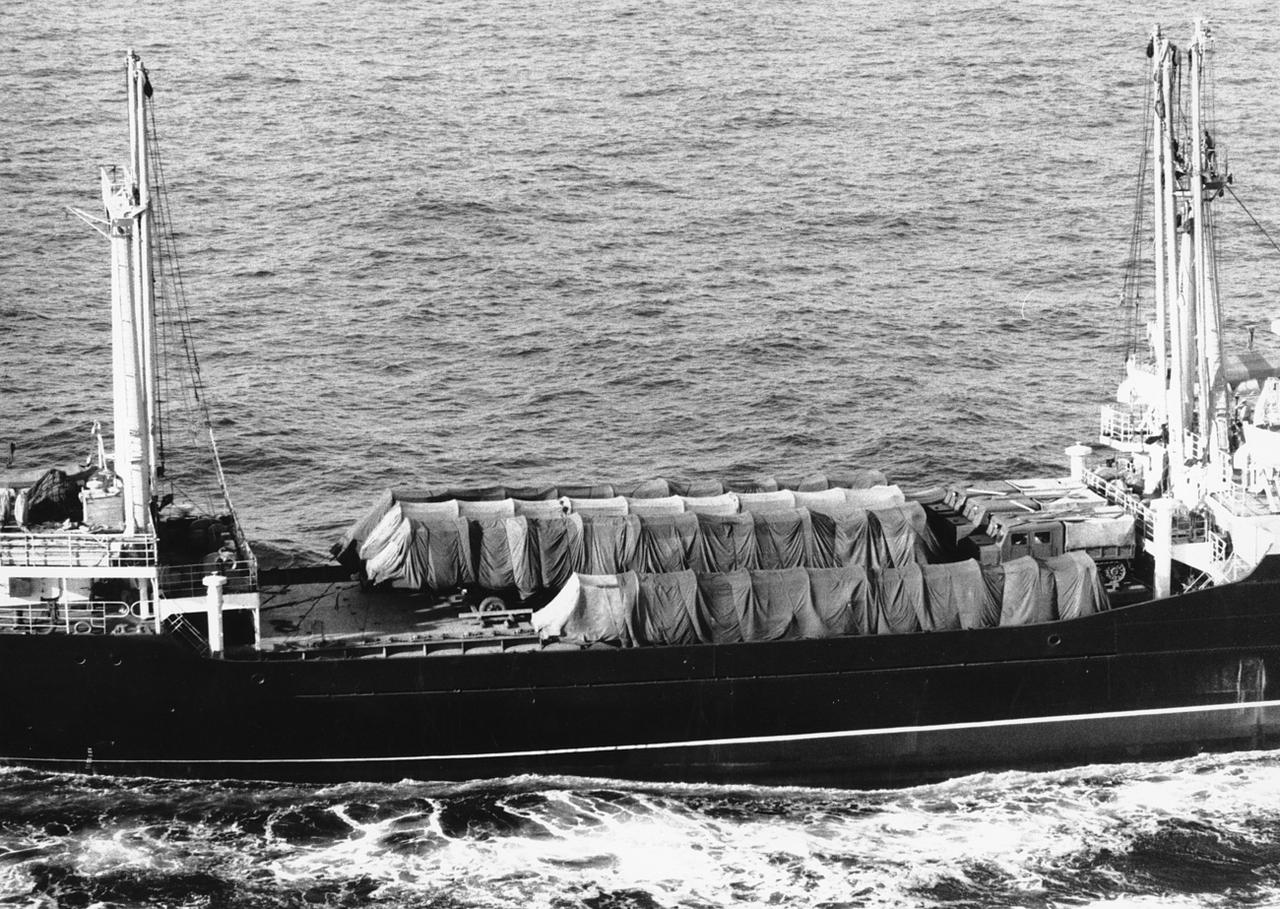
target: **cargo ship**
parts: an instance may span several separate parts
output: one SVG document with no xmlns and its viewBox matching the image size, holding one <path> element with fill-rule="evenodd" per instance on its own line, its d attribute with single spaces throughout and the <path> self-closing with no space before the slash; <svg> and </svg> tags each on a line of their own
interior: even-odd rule
<svg viewBox="0 0 1280 909">
<path fill-rule="evenodd" d="M 179 777 L 308 780 L 472 779 L 532 773 L 631 779 L 859 786 L 908 784 L 968 773 L 1273 747 L 1280 734 L 1280 370 L 1259 352 L 1224 353 L 1214 257 L 1214 203 L 1234 192 L 1224 146 L 1201 111 L 1208 29 L 1200 24 L 1184 47 L 1155 30 L 1150 42 L 1151 87 L 1139 233 L 1152 236 L 1151 312 L 1132 295 L 1135 336 L 1115 401 L 1103 405 L 1096 444 L 1067 447 L 1064 475 L 903 488 L 876 470 L 837 465 L 816 476 L 499 482 L 483 488 L 442 484 L 385 490 L 334 546 L 334 565 L 262 571 L 232 506 L 198 377 L 181 386 L 200 425 L 210 494 L 197 502 L 173 476 L 195 462 L 165 426 L 177 396 L 160 364 L 174 337 L 188 366 L 196 365 L 179 282 L 164 278 L 165 200 L 153 140 L 150 78 L 136 54 L 127 54 L 129 161 L 100 175 L 104 214 L 80 213 L 111 250 L 113 422 L 110 436 L 95 429 L 86 460 L 57 468 L 0 472 L 0 762 L 56 770 Z"/>
</svg>

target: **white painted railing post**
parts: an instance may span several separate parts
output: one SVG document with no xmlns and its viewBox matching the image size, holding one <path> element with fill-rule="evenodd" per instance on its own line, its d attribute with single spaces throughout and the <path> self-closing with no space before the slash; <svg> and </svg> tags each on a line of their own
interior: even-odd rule
<svg viewBox="0 0 1280 909">
<path fill-rule="evenodd" d="M 211 655 L 215 657 L 222 657 L 224 650 L 223 619 L 223 587 L 226 583 L 226 577 L 219 575 L 208 575 L 203 578 L 203 582 L 207 589 L 207 613 L 208 639 Z"/>
</svg>

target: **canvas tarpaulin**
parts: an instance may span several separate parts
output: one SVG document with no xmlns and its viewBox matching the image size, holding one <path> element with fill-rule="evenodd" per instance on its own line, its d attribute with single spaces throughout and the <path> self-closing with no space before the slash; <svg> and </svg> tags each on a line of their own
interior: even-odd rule
<svg viewBox="0 0 1280 909">
<path fill-rule="evenodd" d="M 1085 552 L 1074 551 L 1050 558 L 1045 563 L 1054 574 L 1058 618 L 1065 620 L 1091 615 L 1108 607 L 1106 591 L 1098 576 L 1097 565 Z"/>
<path fill-rule="evenodd" d="M 876 606 L 877 634 L 895 634 L 921 631 L 921 616 L 924 610 L 924 598 L 921 568 L 913 562 L 900 568 L 885 568 L 874 575 L 873 593 Z"/>
<path fill-rule="evenodd" d="M 738 496 L 734 493 L 729 492 L 713 496 L 685 496 L 681 497 L 687 511 L 699 514 L 724 515 L 730 515 L 739 513 L 740 509 Z"/>
<path fill-rule="evenodd" d="M 371 583 L 376 584 L 402 577 L 408 552 L 411 530 L 410 524 L 398 503 L 393 503 L 373 529 L 359 549 L 359 555 L 365 564 L 365 571 Z"/>
<path fill-rule="evenodd" d="M 771 476 L 759 476 L 729 480 L 724 482 L 725 491 L 739 493 L 749 493 L 772 492 L 777 491 L 779 487 L 775 478 Z"/>
<path fill-rule="evenodd" d="M 809 566 L 813 559 L 813 529 L 808 509 L 800 509 L 756 512 L 752 513 L 757 549 L 757 564 L 760 569 L 776 569 L 801 568 Z"/>
<path fill-rule="evenodd" d="M 838 512 L 845 510 L 847 503 L 844 489 L 828 489 L 823 491 L 798 491 L 793 494 L 796 506 L 810 509 L 811 511 Z"/>
<path fill-rule="evenodd" d="M 872 510 L 872 570 L 893 567 L 901 567 L 915 562 L 916 540 L 915 530 L 903 506 L 895 506 Z"/>
<path fill-rule="evenodd" d="M 516 500 L 537 501 L 555 500 L 559 498 L 560 494 L 558 487 L 551 485 L 535 485 L 533 486 L 506 486 L 506 492 L 509 497 Z"/>
<path fill-rule="evenodd" d="M 459 514 L 464 517 L 481 518 L 515 516 L 515 505 L 513 499 L 506 498 L 498 500 L 478 500 L 474 501 L 462 500 L 458 501 Z"/>
<path fill-rule="evenodd" d="M 751 577 L 747 570 L 729 572 L 705 572 L 697 574 L 697 603 L 695 629 L 699 640 L 704 643 L 734 643 L 743 641 L 742 617 L 746 614 L 753 592 Z"/>
<path fill-rule="evenodd" d="M 635 566 L 638 571 L 661 573 L 682 571 L 698 564 L 699 528 L 698 516 L 689 512 L 676 515 L 640 516 L 639 538 Z"/>
<path fill-rule="evenodd" d="M 584 564 L 586 573 L 596 575 L 614 574 L 632 570 L 635 564 L 640 530 L 640 518 L 630 515 L 614 515 L 588 514 L 582 516 L 585 560 Z"/>
<path fill-rule="evenodd" d="M 747 602 L 747 609 L 741 620 L 742 635 L 745 641 L 768 641 L 786 638 L 817 638 L 825 636 L 825 629 L 812 604 L 809 577 L 804 567 L 778 570 L 751 570 L 752 595 Z"/>
<path fill-rule="evenodd" d="M 699 642 L 695 625 L 697 610 L 697 576 L 692 570 L 663 573 L 647 573 L 638 575 L 638 599 L 632 615 L 630 629 L 632 640 L 637 646 L 671 644 L 690 644 Z"/>
<path fill-rule="evenodd" d="M 1103 516 L 1064 520 L 1064 549 L 1071 550 L 1094 549 L 1103 547 L 1126 548 L 1133 547 L 1135 543 L 1135 520 L 1132 515 L 1122 514 L 1114 516 Z"/>
<path fill-rule="evenodd" d="M 608 483 L 600 484 L 559 484 L 558 489 L 560 497 L 592 499 L 612 498 L 616 494 L 613 485 Z"/>
<path fill-rule="evenodd" d="M 772 492 L 737 493 L 740 509 L 745 512 L 757 512 L 773 510 L 794 509 L 796 506 L 794 493 L 789 490 L 780 490 Z"/>
<path fill-rule="evenodd" d="M 531 552 L 536 556 L 538 579 L 543 588 L 553 590 L 565 584 L 574 573 L 582 571 L 585 565 L 585 555 L 583 537 L 583 518 L 576 514 L 548 517 L 536 517 L 528 519 Z"/>
<path fill-rule="evenodd" d="M 566 507 L 559 499 L 541 500 L 535 500 L 513 499 L 515 514 L 531 518 L 539 518 L 556 517 L 566 514 Z"/>
<path fill-rule="evenodd" d="M 871 527 L 869 513 L 863 509 L 847 506 L 839 510 L 810 513 L 814 539 L 813 564 L 817 567 L 839 567 L 851 565 L 867 569 L 871 566 Z"/>
<path fill-rule="evenodd" d="M 807 570 L 812 605 L 829 636 L 852 634 L 867 634 L 871 629 L 870 619 L 871 615 L 872 596 L 866 570 L 859 566 L 845 566 L 832 568 L 811 568 Z"/>
<path fill-rule="evenodd" d="M 537 589 L 538 580 L 530 553 L 528 535 L 528 519 L 519 516 L 469 519 L 479 538 L 478 547 L 477 583 L 482 587 L 495 590 L 516 588 L 522 597 L 527 597 Z"/>
<path fill-rule="evenodd" d="M 725 490 L 723 483 L 717 479 L 678 479 L 674 478 L 668 480 L 669 487 L 672 494 L 684 497 L 711 497 L 723 494 Z"/>
<path fill-rule="evenodd" d="M 508 494 L 504 486 L 497 485 L 489 486 L 465 487 L 448 487 L 449 496 L 463 501 L 495 501 L 508 498 Z"/>
<path fill-rule="evenodd" d="M 975 626 L 966 624 L 966 618 L 971 622 L 987 613 L 991 607 L 986 601 L 989 594 L 980 565 L 974 559 L 953 563 L 923 565 L 922 570 L 926 609 L 923 615 L 922 628 L 926 631 L 949 631 Z"/>
<path fill-rule="evenodd" d="M 981 566 L 986 593 L 981 609 L 977 613 L 968 615 L 961 613 L 962 627 L 966 629 L 995 627 L 1001 624 L 1000 620 L 1004 593 L 1004 566 L 1000 564 Z"/>
<path fill-rule="evenodd" d="M 638 580 L 634 572 L 604 575 L 574 574 L 557 595 L 545 606 L 532 614 L 531 623 L 542 638 L 557 638 L 563 641 L 585 645 L 603 642 L 619 642 L 628 646 L 632 644 L 629 625 L 638 597 Z"/>
<path fill-rule="evenodd" d="M 627 498 L 629 513 L 642 516 L 665 514 L 681 514 L 685 512 L 684 501 L 678 496 L 669 496 L 658 498 Z"/>
<path fill-rule="evenodd" d="M 905 503 L 905 497 L 900 488 L 894 485 L 857 488 L 850 488 L 846 490 L 846 504 L 861 508 L 872 509 L 884 508 Z"/>
<path fill-rule="evenodd" d="M 565 497 L 561 499 L 561 503 L 565 506 L 565 510 L 588 515 L 626 515 L 628 511 L 627 500 L 620 495 L 608 498 L 591 498 Z"/>
<path fill-rule="evenodd" d="M 434 591 L 453 590 L 463 585 L 475 583 L 475 578 L 469 527 L 466 518 L 440 518 L 421 520 L 409 519 L 412 530 L 412 544 L 409 554 L 409 568 L 406 572 L 406 584 L 416 589 L 424 588 Z"/>
<path fill-rule="evenodd" d="M 397 501 L 391 490 L 386 490 L 377 497 L 365 514 L 351 525 L 340 540 L 330 549 L 331 553 L 340 563 L 349 568 L 354 569 L 361 558 L 359 552 L 369 535 Z"/>
<path fill-rule="evenodd" d="M 1000 624 L 1004 626 L 1033 624 L 1053 621 L 1056 617 L 1055 604 L 1055 582 L 1053 570 L 1028 555 L 1003 563 L 1004 579 Z"/>
<path fill-rule="evenodd" d="M 400 506 L 404 515 L 412 520 L 454 519 L 461 515 L 458 499 L 449 499 L 441 502 L 399 502 Z"/>
<path fill-rule="evenodd" d="M 614 482 L 614 494 L 627 498 L 644 499 L 667 498 L 673 494 L 667 481 L 661 477 L 627 482 Z"/>
<path fill-rule="evenodd" d="M 692 566 L 695 570 L 711 572 L 725 572 L 758 567 L 754 517 L 750 513 L 731 515 L 697 515 L 699 526 L 699 536 L 696 561 Z"/>
</svg>

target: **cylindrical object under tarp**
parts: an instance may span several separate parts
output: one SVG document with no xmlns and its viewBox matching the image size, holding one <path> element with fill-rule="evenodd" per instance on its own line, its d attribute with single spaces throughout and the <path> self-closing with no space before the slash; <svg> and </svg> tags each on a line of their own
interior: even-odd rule
<svg viewBox="0 0 1280 909">
<path fill-rule="evenodd" d="M 638 574 L 638 598 L 631 618 L 630 631 L 633 642 L 638 646 L 653 645 L 685 645 L 699 642 L 696 627 L 698 585 L 696 574 L 690 570 L 672 572 Z"/>
<path fill-rule="evenodd" d="M 643 515 L 639 517 L 639 536 L 635 566 L 638 571 L 660 573 L 676 572 L 692 568 L 701 562 L 697 549 L 700 537 L 698 516 L 689 512 L 673 515 Z"/>
<path fill-rule="evenodd" d="M 914 563 L 898 568 L 886 568 L 873 575 L 873 591 L 876 608 L 876 634 L 895 634 L 917 632 L 921 630 L 921 616 L 924 610 L 924 598 L 921 568 Z"/>
<path fill-rule="evenodd" d="M 711 572 L 726 572 L 758 567 L 758 560 L 754 517 L 749 513 L 732 515 L 698 515 L 699 529 L 699 542 L 695 570 Z"/>
<path fill-rule="evenodd" d="M 726 572 L 697 572 L 698 591 L 695 630 L 699 640 L 704 643 L 737 643 L 743 640 L 742 618 L 747 612 L 753 591 L 750 573 L 746 570 Z"/>
<path fill-rule="evenodd" d="M 786 510 L 755 512 L 751 513 L 755 525 L 754 529 L 757 551 L 757 566 L 763 570 L 809 567 L 813 560 L 813 529 L 808 509 L 799 508 Z"/>
<path fill-rule="evenodd" d="M 1054 572 L 1046 565 L 1029 556 L 1024 556 L 1003 563 L 1004 579 L 1000 624 L 1004 627 L 1048 622 L 1056 620 Z"/>
<path fill-rule="evenodd" d="M 826 630 L 827 636 L 869 634 L 872 627 L 872 593 L 866 570 L 860 566 L 839 567 L 807 569 L 811 599 L 814 609 Z"/>
</svg>

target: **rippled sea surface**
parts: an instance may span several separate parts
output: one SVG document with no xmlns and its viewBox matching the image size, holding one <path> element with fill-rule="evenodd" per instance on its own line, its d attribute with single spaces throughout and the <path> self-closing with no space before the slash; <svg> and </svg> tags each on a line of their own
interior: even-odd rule
<svg viewBox="0 0 1280 909">
<path fill-rule="evenodd" d="M 1186 5 L 1101 3 L 641 2 L 367 2 L 143 3 L 108 0 L 0 7 L 0 189 L 8 215 L 0 255 L 0 443 L 13 442 L 18 468 L 83 458 L 94 418 L 110 418 L 106 243 L 66 208 L 97 209 L 97 166 L 123 158 L 122 49 L 134 46 L 149 67 L 181 267 L 230 484 L 243 521 L 269 559 L 313 560 L 390 483 L 609 480 L 654 475 L 804 474 L 848 466 L 880 467 L 903 484 L 1060 471 L 1064 446 L 1087 438 L 1122 366 L 1126 320 L 1119 304 L 1132 220 L 1150 25 L 1160 20 L 1185 35 Z M 1031 775 L 980 777 L 895 793 L 648 787 L 532 777 L 455 786 L 195 785 L 5 773 L 0 787 L 0 901 L 52 905 L 722 906 L 1269 905 L 1280 903 L 1280 763 L 1264 754 Z M 1217 34 L 1215 124 L 1242 199 L 1280 237 L 1280 21 L 1268 1 L 1209 5 Z M 1221 207 L 1221 275 L 1230 347 L 1263 340 L 1280 296 L 1280 258 L 1228 198 Z"/>
</svg>

